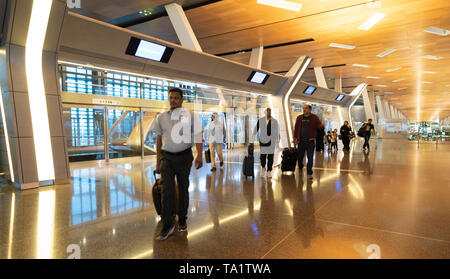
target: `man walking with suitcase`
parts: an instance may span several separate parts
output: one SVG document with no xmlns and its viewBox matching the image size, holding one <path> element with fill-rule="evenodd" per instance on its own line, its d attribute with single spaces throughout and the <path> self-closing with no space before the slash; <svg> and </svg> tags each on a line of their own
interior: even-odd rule
<svg viewBox="0 0 450 279">
<path fill-rule="evenodd" d="M 161 173 L 162 195 L 162 209 L 161 214 L 163 225 L 162 232 L 155 238 L 158 240 L 165 240 L 172 234 L 175 228 L 173 213 L 175 198 L 175 176 L 177 180 L 179 197 L 178 202 L 178 231 L 187 231 L 186 221 L 189 203 L 189 195 L 188 191 L 189 183 L 189 177 L 193 160 L 192 147 L 195 142 L 197 155 L 195 161 L 195 166 L 197 169 L 202 167 L 202 125 L 197 115 L 190 111 L 182 108 L 183 98 L 183 94 L 180 88 L 173 88 L 169 90 L 170 110 L 162 113 L 153 121 L 150 131 L 157 133 L 157 160 L 155 172 Z"/>
<path fill-rule="evenodd" d="M 295 123 L 294 134 L 294 141 L 298 146 L 298 161 L 300 173 L 302 173 L 303 165 L 303 161 L 306 151 L 307 155 L 307 173 L 309 178 L 312 178 L 313 171 L 312 170 L 313 164 L 315 143 L 317 131 L 318 128 L 322 126 L 322 122 L 317 115 L 311 113 L 311 105 L 307 104 L 303 104 L 303 114 L 298 116 Z"/>
<path fill-rule="evenodd" d="M 372 119 L 368 119 L 368 122 L 363 124 L 362 129 L 363 127 L 363 131 L 364 141 L 363 150 L 367 147 L 368 150 L 370 150 L 369 142 L 372 130 L 374 131 L 374 135 L 376 133 L 375 130 L 374 126 L 372 123 Z"/>
<path fill-rule="evenodd" d="M 261 172 L 261 176 L 266 175 L 269 179 L 273 176 L 271 175 L 273 165 L 274 157 L 275 150 L 278 145 L 279 135 L 279 126 L 277 120 L 271 116 L 271 108 L 266 108 L 264 117 L 258 119 L 257 126 L 253 135 L 255 135 L 259 130 L 260 134 L 260 152 Z M 267 159 L 267 172 L 266 169 L 266 157 Z"/>
</svg>

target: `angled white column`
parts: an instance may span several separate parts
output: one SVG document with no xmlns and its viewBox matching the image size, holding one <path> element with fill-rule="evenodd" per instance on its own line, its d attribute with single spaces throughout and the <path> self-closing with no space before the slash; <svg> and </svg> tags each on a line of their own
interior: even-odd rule
<svg viewBox="0 0 450 279">
<path fill-rule="evenodd" d="M 173 4 L 166 5 L 165 8 L 168 14 L 170 20 L 180 41 L 181 45 L 198 51 L 202 51 L 199 43 L 185 14 L 181 6 L 176 3 L 171 3 Z"/>
<path fill-rule="evenodd" d="M 334 90 L 338 92 L 342 92 L 342 79 L 341 74 L 336 74 L 336 76 L 334 82 Z"/>
<path fill-rule="evenodd" d="M 375 107 L 373 95 L 375 93 L 371 92 L 367 92 L 367 87 L 362 93 L 364 105 L 364 107 L 366 115 L 366 120 L 371 118 L 376 126 L 376 120 Z M 372 99 L 370 96 L 368 95 L 372 95 Z"/>
<path fill-rule="evenodd" d="M 393 104 L 388 105 L 390 106 L 391 116 L 392 119 L 396 119 L 397 117 L 395 112 L 395 108 L 391 105 Z"/>
<path fill-rule="evenodd" d="M 376 100 L 378 111 L 380 122 L 382 121 L 380 120 L 386 120 L 386 114 L 384 102 L 381 97 L 382 96 L 376 96 Z"/>
<path fill-rule="evenodd" d="M 249 63 L 249 66 L 259 69 L 261 69 L 262 64 L 263 52 L 263 46 L 259 46 L 261 47 L 253 48 L 252 50 Z"/>
<path fill-rule="evenodd" d="M 318 86 L 326 88 L 328 88 L 327 85 L 325 77 L 323 71 L 322 67 L 314 67 L 314 70 Z"/>
<path fill-rule="evenodd" d="M 306 56 L 301 56 L 297 60 L 285 76 L 287 79 L 278 91 L 277 93 L 270 97 L 271 106 L 276 110 L 280 112 L 279 122 L 280 128 L 280 143 L 282 148 L 290 147 L 293 139 L 293 121 L 291 112 L 290 107 L 290 96 L 293 90 L 300 80 L 300 79 L 305 72 L 312 59 Z"/>
<path fill-rule="evenodd" d="M 390 108 L 389 103 L 385 100 L 384 99 L 384 104 L 385 112 L 386 120 L 388 120 L 392 119 Z"/>
</svg>

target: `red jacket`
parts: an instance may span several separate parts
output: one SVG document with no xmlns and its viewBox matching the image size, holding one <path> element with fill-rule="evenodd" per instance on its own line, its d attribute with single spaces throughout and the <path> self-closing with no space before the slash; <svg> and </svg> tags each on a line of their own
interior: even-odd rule
<svg viewBox="0 0 450 279">
<path fill-rule="evenodd" d="M 317 130 L 321 125 L 322 127 L 322 123 L 318 116 L 314 114 L 310 114 L 309 133 L 309 138 L 312 139 L 316 139 Z M 294 133 L 294 139 L 298 142 L 299 142 L 301 138 L 302 124 L 303 115 L 299 115 L 296 120 L 295 124 Z"/>
</svg>

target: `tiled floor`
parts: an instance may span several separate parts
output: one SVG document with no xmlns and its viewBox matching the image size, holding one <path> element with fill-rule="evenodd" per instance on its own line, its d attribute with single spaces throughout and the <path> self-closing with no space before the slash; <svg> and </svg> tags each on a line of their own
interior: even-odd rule
<svg viewBox="0 0 450 279">
<path fill-rule="evenodd" d="M 241 174 L 243 150 L 234 150 L 226 153 L 226 166 L 212 174 L 209 165 L 191 172 L 190 203 L 187 233 L 176 233 L 163 243 L 153 239 L 162 227 L 152 205 L 151 188 L 153 181 L 154 158 L 129 158 L 112 160 L 107 166 L 102 161 L 94 162 L 72 163 L 72 184 L 59 185 L 21 192 L 7 185 L 0 186 L 0 258 L 66 258 L 77 254 L 68 247 L 72 244 L 80 248 L 80 258 L 365 258 L 379 256 L 383 258 L 450 258 L 450 144 L 420 144 L 397 140 L 385 140 L 381 142 L 373 140 L 371 153 L 365 154 L 361 151 L 361 141 L 354 141 L 351 152 L 345 154 L 340 150 L 336 153 L 317 153 L 313 180 L 307 179 L 306 174 L 282 175 L 277 168 L 272 179 L 260 178 L 258 155 L 255 164 L 256 178 L 247 180 Z"/>
</svg>

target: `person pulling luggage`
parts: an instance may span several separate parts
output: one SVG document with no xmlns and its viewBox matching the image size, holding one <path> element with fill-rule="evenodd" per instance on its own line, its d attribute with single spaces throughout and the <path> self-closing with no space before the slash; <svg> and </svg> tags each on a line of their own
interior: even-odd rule
<svg viewBox="0 0 450 279">
<path fill-rule="evenodd" d="M 364 141 L 363 150 L 367 147 L 368 150 L 370 150 L 369 142 L 371 134 L 372 129 L 375 135 L 375 132 L 376 134 L 374 126 L 372 123 L 372 119 L 368 119 L 368 122 L 363 124 L 362 128 L 363 130 Z"/>
<path fill-rule="evenodd" d="M 260 152 L 261 172 L 261 176 L 265 175 L 270 178 L 272 177 L 272 171 L 275 149 L 278 145 L 279 139 L 279 125 L 277 120 L 271 116 L 271 108 L 266 108 L 265 112 L 265 116 L 258 119 L 256 128 L 252 135 L 256 135 L 259 131 Z M 266 169 L 266 157 L 267 159 L 267 172 Z"/>
<path fill-rule="evenodd" d="M 303 104 L 303 114 L 299 115 L 296 120 L 294 128 L 294 143 L 298 145 L 298 161 L 300 173 L 302 173 L 303 165 L 303 161 L 306 151 L 307 155 L 307 173 L 310 178 L 312 178 L 313 170 L 312 171 L 314 156 L 314 150 L 316 137 L 317 133 L 317 129 L 323 124 L 317 115 L 311 113 L 312 106 L 308 104 Z"/>
<path fill-rule="evenodd" d="M 211 171 L 216 171 L 215 158 L 215 152 L 218 155 L 220 163 L 220 167 L 224 166 L 223 165 L 223 144 L 226 137 L 226 132 L 224 124 L 222 120 L 219 120 L 218 113 L 214 112 L 212 116 L 212 120 L 209 124 L 207 128 L 206 135 L 206 139 L 210 150 L 211 162 L 211 167 L 212 165 Z"/>
<path fill-rule="evenodd" d="M 193 160 L 192 147 L 195 142 L 197 155 L 195 159 L 195 167 L 198 169 L 202 167 L 202 125 L 197 115 L 190 111 L 183 108 L 183 93 L 181 89 L 172 87 L 169 91 L 169 96 L 170 110 L 162 113 L 153 121 L 150 131 L 157 133 L 157 160 L 155 172 L 161 174 L 162 196 L 162 204 L 161 215 L 163 227 L 156 240 L 166 240 L 173 232 L 175 228 L 173 215 L 175 196 L 175 177 L 176 177 L 178 185 L 178 231 L 187 231 L 187 226 L 186 222 L 189 203 L 189 195 L 188 191 L 189 183 L 189 177 Z"/>
</svg>

